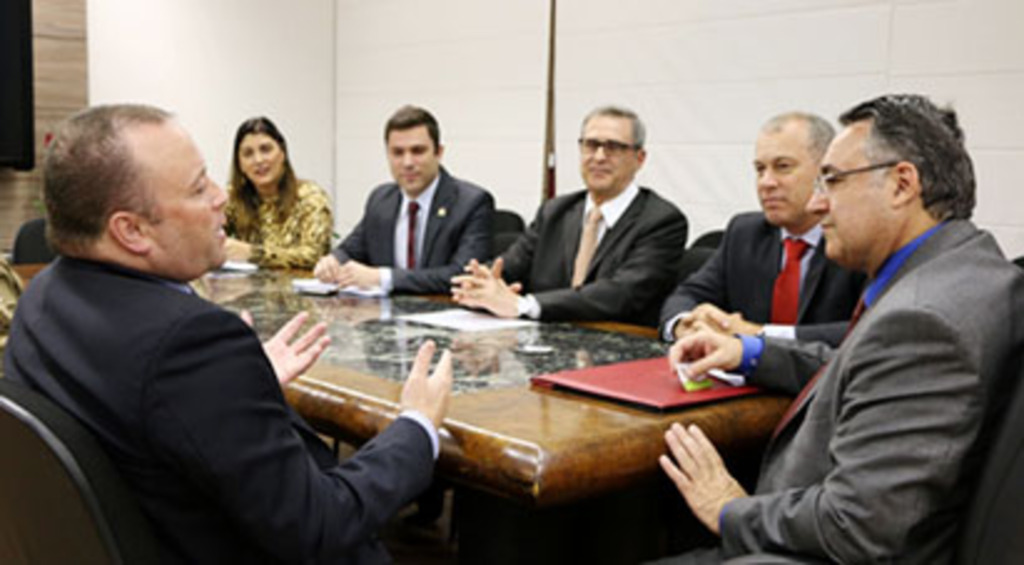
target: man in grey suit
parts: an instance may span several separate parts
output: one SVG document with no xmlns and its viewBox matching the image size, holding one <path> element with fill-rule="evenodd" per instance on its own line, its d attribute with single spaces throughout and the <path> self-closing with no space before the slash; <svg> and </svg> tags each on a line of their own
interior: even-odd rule
<svg viewBox="0 0 1024 565">
<path fill-rule="evenodd" d="M 634 177 L 645 161 L 645 128 L 636 113 L 619 107 L 597 108 L 584 119 L 580 138 L 581 172 L 587 188 L 544 203 L 527 231 L 489 269 L 473 261 L 464 275 L 453 279 L 453 296 L 458 303 L 487 310 L 500 317 L 525 317 L 548 321 L 571 320 L 607 320 L 655 326 L 661 302 L 673 286 L 687 237 L 687 219 L 675 206 L 647 188 L 637 186 Z"/>
<path fill-rule="evenodd" d="M 756 143 L 754 164 L 758 197 L 763 211 L 738 214 L 729 223 L 719 248 L 700 269 L 680 284 L 661 308 L 661 334 L 666 341 L 673 341 L 703 328 L 729 333 L 824 341 L 834 346 L 840 342 L 863 285 L 864 275 L 846 270 L 827 259 L 819 218 L 806 209 L 822 157 L 835 133 L 832 126 L 821 117 L 808 113 L 792 112 L 773 117 L 761 129 Z"/>
<path fill-rule="evenodd" d="M 749 496 L 727 472 L 713 445 L 696 426 L 673 425 L 665 434 L 670 453 L 659 460 L 698 518 L 722 539 L 715 552 L 685 555 L 688 561 L 710 561 L 757 553 L 753 560 L 821 560 L 839 562 L 943 563 L 952 560 L 960 518 L 978 477 L 978 467 L 1020 367 L 1020 352 L 1024 350 L 1024 275 L 1004 258 L 994 239 L 968 221 L 976 200 L 973 170 L 955 114 L 915 95 L 888 95 L 862 103 L 840 117 L 845 127 L 825 155 L 816 193 L 808 207 L 822 219 L 829 257 L 845 267 L 866 272 L 870 280 L 849 332 L 839 349 L 772 338 L 730 337 L 707 331 L 683 338 L 672 347 L 669 362 L 687 361 L 691 376 L 716 368 L 744 370 L 756 385 L 800 394 L 781 420 L 767 448 L 755 494 Z"/>
<path fill-rule="evenodd" d="M 492 236 L 491 225 L 494 208 L 493 196 L 483 188 L 451 176 L 440 164 L 444 149 L 440 142 L 440 130 L 436 119 L 425 109 L 405 105 L 387 121 L 384 134 L 389 164 L 394 181 L 376 187 L 368 198 L 362 220 L 337 248 L 318 262 L 313 273 L 323 281 L 369 289 L 379 288 L 388 293 L 431 294 L 448 293 L 451 278 L 472 259 L 489 260 Z"/>
</svg>

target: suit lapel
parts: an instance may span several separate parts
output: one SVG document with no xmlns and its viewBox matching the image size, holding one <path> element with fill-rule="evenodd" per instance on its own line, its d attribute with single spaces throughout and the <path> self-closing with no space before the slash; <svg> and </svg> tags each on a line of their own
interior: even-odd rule
<svg viewBox="0 0 1024 565">
<path fill-rule="evenodd" d="M 771 316 L 775 281 L 780 270 L 782 250 L 781 233 L 778 228 L 769 224 L 764 220 L 765 237 L 756 238 L 753 250 L 756 254 L 751 257 L 751 265 L 761 265 L 750 268 L 765 269 L 754 280 L 764 278 L 767 284 L 746 284 L 747 292 L 754 294 L 755 299 L 751 302 L 758 308 L 755 319 L 770 320 Z"/>
<path fill-rule="evenodd" d="M 382 266 L 395 267 L 395 230 L 401 212 L 400 208 L 402 200 L 401 191 L 397 184 L 392 187 L 381 201 L 379 212 L 384 219 L 383 224 L 385 228 L 381 233 L 369 234 L 375 241 L 379 242 L 379 256 L 385 258 Z"/>
<path fill-rule="evenodd" d="M 815 248 L 808 267 L 801 289 L 799 297 L 799 309 L 797 319 L 798 324 L 802 321 L 821 279 L 826 265 L 825 248 L 825 239 L 822 238 L 819 245 Z"/>
<path fill-rule="evenodd" d="M 583 215 L 587 194 L 584 190 L 582 197 L 566 213 L 559 227 L 561 234 L 561 240 L 564 246 L 563 251 L 565 260 L 561 261 L 562 279 L 568 286 L 572 279 L 574 265 L 582 233 Z"/>
<path fill-rule="evenodd" d="M 607 230 L 600 242 L 588 268 L 587 279 L 592 274 L 611 250 L 616 248 L 619 242 L 625 235 L 629 227 L 637 222 L 642 213 L 646 197 L 644 192 L 640 191 L 623 214 L 618 220 L 613 228 Z"/>
<path fill-rule="evenodd" d="M 421 265 L 425 267 L 434 266 L 432 262 L 432 254 L 438 234 L 448 223 L 449 216 L 454 208 L 457 195 L 451 179 L 443 168 L 439 172 L 440 177 L 427 219 L 427 223 L 421 253 Z"/>
</svg>

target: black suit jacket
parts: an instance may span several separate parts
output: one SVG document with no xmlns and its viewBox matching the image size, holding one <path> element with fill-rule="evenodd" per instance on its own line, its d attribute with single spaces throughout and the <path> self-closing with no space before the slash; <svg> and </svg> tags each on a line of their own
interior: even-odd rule
<svg viewBox="0 0 1024 565">
<path fill-rule="evenodd" d="M 20 301 L 6 351 L 6 377 L 30 385 L 73 414 L 95 434 L 136 494 L 163 544 L 168 561 L 186 563 L 322 563 L 387 561 L 387 555 L 373 533 L 431 481 L 433 464 L 429 437 L 418 425 L 402 417 L 342 465 L 312 431 L 288 406 L 258 337 L 236 315 L 144 275 L 103 264 L 62 258 L 36 277 Z"/>
<path fill-rule="evenodd" d="M 546 320 L 607 320 L 654 326 L 657 322 L 658 308 L 674 283 L 687 238 L 687 219 L 675 206 L 647 188 L 640 188 L 639 193 L 612 229 L 605 233 L 596 251 L 583 286 L 578 289 L 571 288 L 572 272 L 582 230 L 583 213 L 587 194 L 585 190 L 558 197 L 543 204 L 528 229 L 502 257 L 505 263 L 503 277 L 506 281 L 523 283 L 524 292 L 533 294 L 541 306 L 541 319 Z"/>
<path fill-rule="evenodd" d="M 727 312 L 739 312 L 749 321 L 761 324 L 770 322 L 774 284 L 780 268 L 782 248 L 780 230 L 768 223 L 761 212 L 752 212 L 735 216 L 728 224 L 722 241 L 717 250 L 701 269 L 679 284 L 662 308 L 660 325 L 663 337 L 668 331 L 667 324 L 672 318 L 705 302 L 710 303 Z M 864 285 L 865 276 L 842 268 L 825 257 L 825 239 L 815 249 L 802 285 L 796 330 L 797 338 L 806 341 L 824 341 L 834 346 L 841 341 Z"/>
<path fill-rule="evenodd" d="M 416 269 L 410 270 L 396 268 L 394 259 L 394 234 L 402 200 L 401 188 L 395 183 L 386 183 L 374 189 L 367 201 L 363 219 L 333 252 L 341 264 L 350 259 L 372 266 L 393 268 L 393 291 L 397 293 L 430 294 L 448 294 L 451 286 L 450 280 L 473 258 L 482 262 L 490 259 L 494 205 L 493 196 L 483 188 L 451 176 L 442 167 L 438 185 L 428 217 L 421 255 Z"/>
</svg>

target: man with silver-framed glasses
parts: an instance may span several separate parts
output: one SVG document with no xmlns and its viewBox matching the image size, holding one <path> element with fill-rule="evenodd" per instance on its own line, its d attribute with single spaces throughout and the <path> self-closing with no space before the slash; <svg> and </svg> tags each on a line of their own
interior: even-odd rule
<svg viewBox="0 0 1024 565">
<path fill-rule="evenodd" d="M 665 433 L 669 452 L 659 460 L 699 520 L 721 537 L 721 548 L 684 555 L 681 562 L 712 562 L 748 555 L 748 562 L 873 562 L 936 563 L 952 561 L 959 523 L 978 477 L 979 465 L 1009 389 L 1020 370 L 1019 352 L 1024 348 L 1024 275 L 1004 258 L 994 238 L 969 222 L 976 198 L 973 169 L 955 113 L 916 95 L 887 95 L 862 103 L 840 116 L 845 128 L 828 148 L 809 210 L 820 216 L 831 260 L 869 275 L 868 285 L 841 346 L 835 351 L 823 345 L 705 332 L 681 339 L 671 349 L 669 363 L 688 362 L 691 377 L 715 368 L 743 371 L 758 386 L 799 395 L 776 427 L 767 448 L 755 492 L 748 494 L 727 472 L 714 446 L 698 427 L 675 424 Z"/>
<path fill-rule="evenodd" d="M 555 198 L 543 204 L 526 232 L 490 268 L 472 261 L 464 274 L 453 279 L 453 298 L 462 305 L 485 309 L 498 316 L 508 318 L 523 317 L 548 321 L 575 320 L 604 320 L 655 326 L 662 300 L 672 288 L 687 239 L 687 219 L 676 207 L 651 190 L 637 185 L 634 178 L 646 159 L 644 124 L 633 111 L 608 105 L 592 111 L 584 120 L 579 141 L 581 173 L 587 189 Z"/>
</svg>

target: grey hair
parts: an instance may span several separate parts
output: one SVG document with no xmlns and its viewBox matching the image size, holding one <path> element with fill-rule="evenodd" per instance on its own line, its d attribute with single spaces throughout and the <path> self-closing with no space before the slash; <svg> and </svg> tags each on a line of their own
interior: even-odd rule
<svg viewBox="0 0 1024 565">
<path fill-rule="evenodd" d="M 634 148 L 643 149 L 646 139 L 646 129 L 643 123 L 637 114 L 631 110 L 623 107 L 611 105 L 607 105 L 595 109 L 588 113 L 584 119 L 581 126 L 581 135 L 589 121 L 595 117 L 602 116 L 626 119 L 630 120 L 632 124 L 632 131 Z"/>
<path fill-rule="evenodd" d="M 820 160 L 823 156 L 835 135 L 835 129 L 827 120 L 815 114 L 797 111 L 793 111 L 777 115 L 768 120 L 761 128 L 761 132 L 776 132 L 780 130 L 787 124 L 794 121 L 800 121 L 807 125 L 808 143 L 808 149 L 815 159 Z"/>
<path fill-rule="evenodd" d="M 840 116 L 840 122 L 845 126 L 868 120 L 872 125 L 865 149 L 866 156 L 873 161 L 896 159 L 912 163 L 917 169 L 921 185 L 921 197 L 925 208 L 933 218 L 940 221 L 951 219 L 970 219 L 975 203 L 976 182 L 972 162 L 964 143 L 964 135 L 954 109 L 938 107 L 924 96 L 909 94 L 894 94 L 881 96 L 857 105 Z"/>
</svg>

